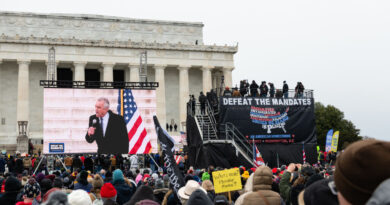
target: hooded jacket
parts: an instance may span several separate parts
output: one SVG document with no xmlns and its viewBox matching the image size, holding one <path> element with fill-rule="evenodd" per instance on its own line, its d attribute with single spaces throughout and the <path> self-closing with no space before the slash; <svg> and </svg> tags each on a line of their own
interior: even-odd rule
<svg viewBox="0 0 390 205">
<path fill-rule="evenodd" d="M 134 205 L 138 202 L 147 199 L 155 201 L 154 194 L 153 195 L 153 190 L 152 188 L 148 186 L 143 185 L 139 187 L 138 188 L 136 192 L 135 192 L 131 198 L 125 205 Z"/>
<path fill-rule="evenodd" d="M 17 178 L 13 177 L 10 177 L 6 180 L 5 185 L 5 193 L 4 195 L 0 197 L 0 204 L 3 205 L 13 205 L 16 203 L 16 199 L 19 192 L 21 188 L 21 184 L 19 180 Z"/>
<path fill-rule="evenodd" d="M 133 195 L 134 192 L 134 188 L 129 186 L 128 183 L 127 185 L 123 179 L 116 179 L 118 180 L 113 181 L 113 185 L 115 188 L 117 192 L 117 197 L 116 202 L 120 205 L 124 204 L 125 203 L 130 200 L 130 199 Z"/>
<path fill-rule="evenodd" d="M 187 202 L 186 205 L 213 205 L 213 203 L 207 195 L 202 190 L 198 189 L 192 193 Z"/>
<path fill-rule="evenodd" d="M 375 205 L 390 204 L 390 199 L 388 195 L 390 188 L 390 179 L 387 179 L 378 186 L 375 190 L 371 197 L 366 204 L 367 205 Z"/>
<path fill-rule="evenodd" d="M 260 166 L 262 167 L 257 168 L 254 174 L 253 179 L 253 191 L 248 193 L 244 198 L 243 203 L 243 204 L 248 205 L 264 205 L 268 204 L 271 205 L 280 205 L 281 203 L 281 198 L 279 194 L 271 190 L 272 186 L 272 179 L 273 175 L 271 170 L 269 167 L 265 166 Z M 268 203 L 265 202 L 268 201 Z"/>
</svg>

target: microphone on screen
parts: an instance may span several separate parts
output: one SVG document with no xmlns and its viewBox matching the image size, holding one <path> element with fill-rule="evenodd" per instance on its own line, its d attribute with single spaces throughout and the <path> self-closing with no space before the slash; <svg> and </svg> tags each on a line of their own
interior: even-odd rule
<svg viewBox="0 0 390 205">
<path fill-rule="evenodd" d="M 96 128 L 97 121 L 98 120 L 94 119 L 92 121 L 92 127 L 95 127 Z"/>
</svg>

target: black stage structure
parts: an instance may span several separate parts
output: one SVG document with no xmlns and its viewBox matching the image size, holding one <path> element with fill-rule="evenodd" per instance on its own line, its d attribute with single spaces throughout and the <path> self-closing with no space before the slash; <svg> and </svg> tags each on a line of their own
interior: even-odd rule
<svg viewBox="0 0 390 205">
<path fill-rule="evenodd" d="M 313 90 L 306 90 L 300 98 L 293 97 L 289 98 L 249 97 L 213 96 L 213 92 L 208 93 L 208 100 L 205 107 L 206 112 L 202 115 L 200 103 L 189 102 L 187 105 L 187 137 L 190 166 L 197 168 L 205 168 L 209 165 L 224 167 L 228 168 L 242 166 L 251 167 L 255 166 L 253 160 L 256 146 L 260 152 L 266 164 L 271 167 L 277 167 L 291 163 L 303 163 L 304 159 L 308 163 L 313 164 L 317 162 L 317 152 L 316 147 L 317 143 L 315 123 Z"/>
</svg>

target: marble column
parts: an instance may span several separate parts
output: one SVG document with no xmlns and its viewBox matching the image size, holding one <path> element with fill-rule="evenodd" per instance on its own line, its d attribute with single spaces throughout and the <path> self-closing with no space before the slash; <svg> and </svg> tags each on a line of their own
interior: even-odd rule
<svg viewBox="0 0 390 205">
<path fill-rule="evenodd" d="M 229 86 L 227 87 L 232 88 L 232 69 L 233 71 L 234 67 L 225 67 L 223 68 L 224 82 L 225 86 Z"/>
<path fill-rule="evenodd" d="M 180 125 L 178 125 L 183 129 L 181 126 L 182 122 L 186 122 L 187 108 L 187 103 L 189 100 L 189 80 L 188 71 L 190 67 L 188 65 L 187 67 L 183 66 L 180 66 L 178 67 L 179 71 L 179 99 L 180 123 L 179 121 Z"/>
<path fill-rule="evenodd" d="M 113 68 L 115 64 L 113 63 L 104 63 L 102 64 L 103 68 L 103 81 L 106 82 L 113 82 Z"/>
<path fill-rule="evenodd" d="M 203 84 L 203 94 L 204 92 L 205 96 L 208 91 L 209 93 L 212 87 L 211 71 L 213 67 L 202 67 L 202 69 L 203 73 L 202 71 L 203 76 L 202 80 Z"/>
<path fill-rule="evenodd" d="M 139 66 L 141 65 L 137 64 L 131 64 L 129 65 L 130 69 L 130 82 L 138 82 L 140 81 L 139 74 Z"/>
<path fill-rule="evenodd" d="M 156 65 L 154 66 L 155 70 L 155 81 L 159 83 L 159 87 L 156 90 L 157 110 L 157 116 L 161 125 L 164 126 L 165 126 L 166 122 L 166 108 L 165 89 L 165 65 Z"/>
<path fill-rule="evenodd" d="M 217 82 L 215 73 L 213 74 L 212 75 L 212 88 L 215 89 L 216 89 L 217 85 Z"/>
<path fill-rule="evenodd" d="M 85 67 L 87 63 L 88 62 L 74 62 L 74 81 L 85 81 Z"/>
<path fill-rule="evenodd" d="M 17 121 L 28 121 L 29 119 L 29 71 L 29 67 L 30 61 L 28 60 L 18 60 L 17 62 L 19 66 L 18 71 L 18 85 L 17 106 Z"/>
</svg>

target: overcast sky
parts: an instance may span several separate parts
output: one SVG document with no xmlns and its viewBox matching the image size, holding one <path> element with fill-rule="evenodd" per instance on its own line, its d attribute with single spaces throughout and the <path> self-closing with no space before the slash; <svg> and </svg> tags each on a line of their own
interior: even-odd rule
<svg viewBox="0 0 390 205">
<path fill-rule="evenodd" d="M 361 131 L 361 135 L 390 141 L 389 127 L 390 101 L 390 71 L 390 1 L 386 0 L 328 0 L 324 1 L 302 0 L 257 0 L 231 1 L 193 0 L 157 1 L 141 0 L 137 1 L 113 0 L 108 1 L 92 0 L 41 1 L 37 0 L 15 0 L 1 2 L 0 11 L 24 11 L 28 12 L 96 14 L 146 19 L 204 22 L 204 40 L 206 44 L 232 45 L 239 44 L 238 52 L 235 56 L 235 69 L 233 73 L 234 85 L 243 79 L 274 82 L 277 88 L 281 87 L 283 79 L 288 81 L 290 88 L 295 86 L 297 81 L 302 81 L 306 88 L 314 90 L 315 100 L 327 105 L 331 104 L 343 111 L 346 119 L 351 120 Z"/>
</svg>

